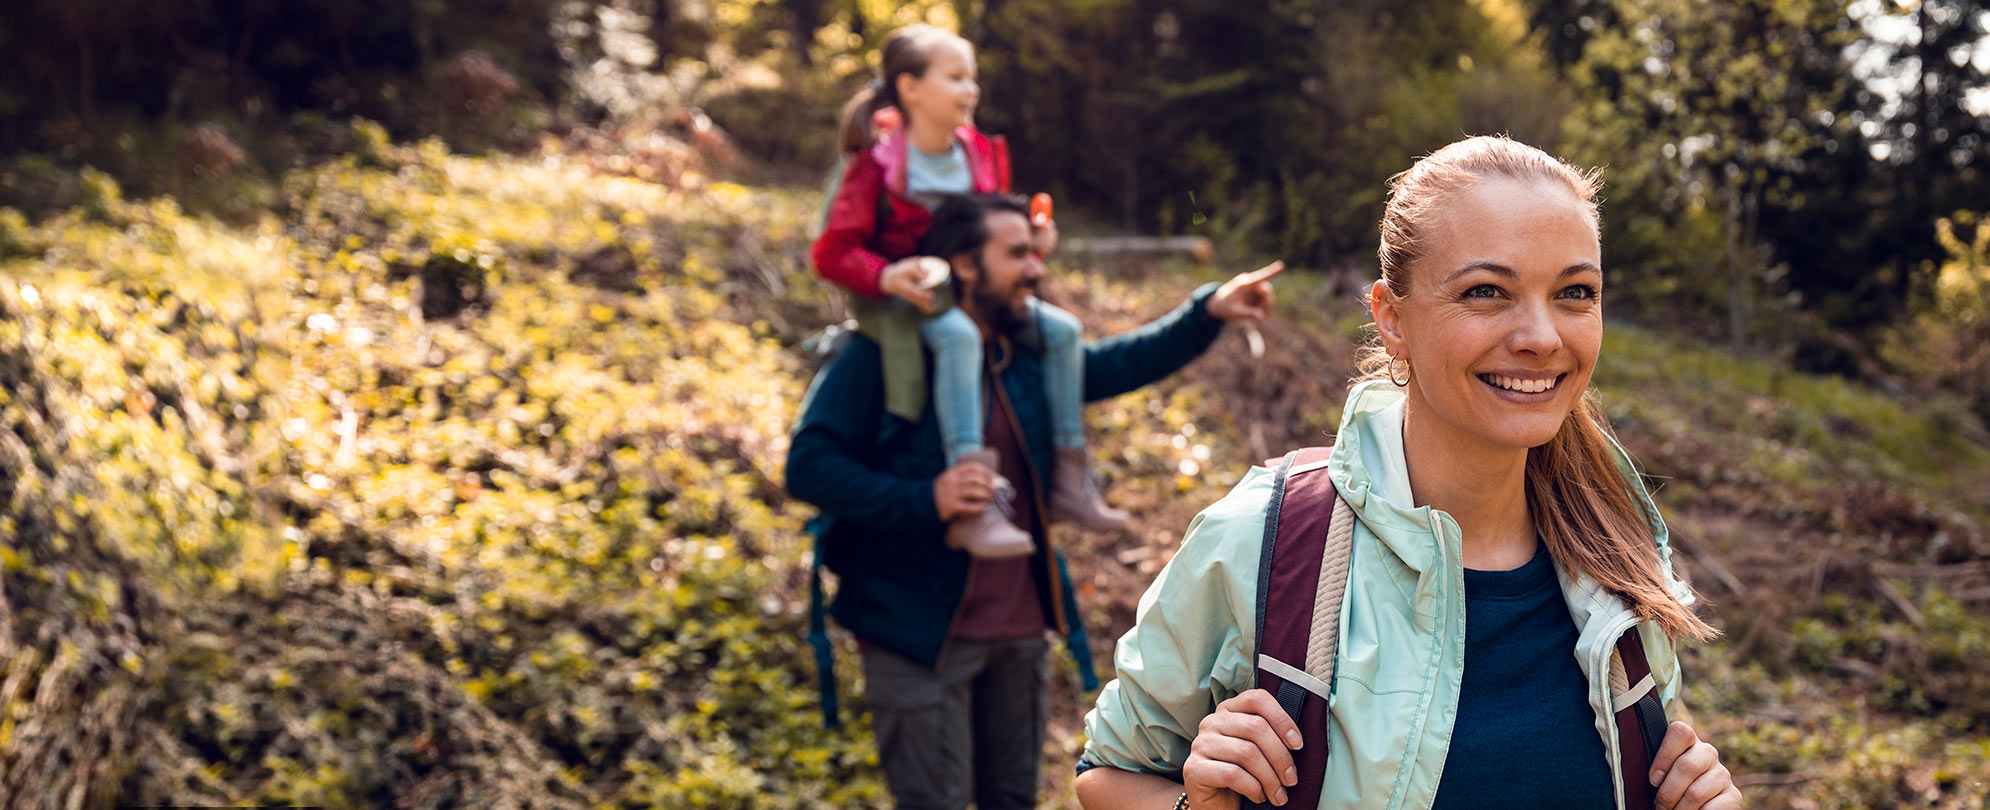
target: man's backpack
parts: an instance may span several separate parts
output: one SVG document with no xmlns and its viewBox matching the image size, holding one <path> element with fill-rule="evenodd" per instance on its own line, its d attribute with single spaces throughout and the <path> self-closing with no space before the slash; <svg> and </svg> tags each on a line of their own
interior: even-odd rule
<svg viewBox="0 0 1990 810">
<path fill-rule="evenodd" d="M 819 513 L 805 524 L 804 532 L 810 536 L 812 546 L 809 576 L 809 611 L 807 641 L 812 650 L 817 670 L 819 705 L 825 728 L 838 728 L 841 724 L 837 682 L 834 670 L 834 648 L 828 629 L 828 598 L 822 576 L 825 565 L 825 534 L 830 521 L 828 513 Z M 826 327 L 803 343 L 803 350 L 814 353 L 816 370 L 797 414 L 797 428 L 802 414 L 808 411 L 824 372 L 841 352 L 845 350 L 856 333 L 854 321 Z M 1065 636 L 1066 646 L 1076 665 L 1082 690 L 1090 692 L 1100 688 L 1083 620 L 1073 610 L 1069 634 Z M 1066 576 L 1062 555 L 1056 556 L 1059 576 Z"/>
<path fill-rule="evenodd" d="M 1340 632 L 1340 617 L 1353 554 L 1352 537 L 1356 519 L 1325 472 L 1332 447 L 1303 448 L 1264 465 L 1278 468 L 1266 512 L 1256 593 L 1256 686 L 1274 695 L 1309 744 L 1294 753 L 1299 783 L 1288 789 L 1287 808 L 1316 808 L 1323 790 L 1328 749 L 1329 712 Z M 1613 684 L 1622 773 L 1627 810 L 1652 810 L 1655 792 L 1648 780 L 1649 764 L 1665 734 L 1667 724 L 1635 626 L 1615 642 L 1630 687 Z M 1266 808 L 1270 805 L 1250 803 L 1249 808 Z"/>
</svg>

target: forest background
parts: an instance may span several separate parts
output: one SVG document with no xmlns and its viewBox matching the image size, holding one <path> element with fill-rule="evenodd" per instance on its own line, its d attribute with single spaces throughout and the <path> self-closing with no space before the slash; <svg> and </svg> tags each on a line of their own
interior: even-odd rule
<svg viewBox="0 0 1990 810">
<path fill-rule="evenodd" d="M 1596 387 L 1620 434 L 1658 488 L 1678 555 L 1724 639 L 1687 652 L 1688 704 L 1757 807 L 1983 807 L 1990 790 L 1990 226 L 1990 9 L 1977 0 L 1283 0 L 1258 6 L 1202 0 L 441 0 L 302 4 L 21 0 L 0 16 L 0 553 L 0 808 L 179 805 L 820 807 L 885 803 L 849 638 L 838 635 L 846 725 L 822 728 L 806 631 L 809 508 L 782 492 L 785 434 L 815 362 L 811 337 L 845 311 L 805 264 L 842 103 L 873 72 L 882 35 L 914 20 L 958 29 L 980 47 L 982 128 L 1011 138 L 1020 189 L 1053 192 L 1068 240 L 1125 234 L 1205 236 L 1217 261 L 1064 251 L 1045 293 L 1106 335 L 1164 311 L 1198 283 L 1282 257 L 1280 316 L 1163 384 L 1095 406 L 1087 416 L 1109 495 L 1141 516 L 1126 536 L 1060 531 L 1100 662 L 1191 517 L 1256 462 L 1332 428 L 1366 315 L 1349 295 L 1371 276 L 1384 179 L 1463 134 L 1502 132 L 1607 172 L 1603 239 L 1611 323 Z M 1042 790 L 1065 808 L 1086 698 L 1060 669 Z"/>
</svg>

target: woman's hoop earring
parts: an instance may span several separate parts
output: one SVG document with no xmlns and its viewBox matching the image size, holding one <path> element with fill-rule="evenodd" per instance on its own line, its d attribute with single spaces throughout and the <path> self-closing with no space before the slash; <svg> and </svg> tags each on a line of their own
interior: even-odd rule
<svg viewBox="0 0 1990 810">
<path fill-rule="evenodd" d="M 1387 368 L 1390 381 L 1398 387 L 1406 387 L 1410 380 L 1409 378 L 1412 372 L 1410 361 L 1406 358 L 1400 358 L 1405 368 L 1404 380 L 1397 380 L 1394 370 L 1395 363 L 1399 358 L 1392 356 Z"/>
</svg>

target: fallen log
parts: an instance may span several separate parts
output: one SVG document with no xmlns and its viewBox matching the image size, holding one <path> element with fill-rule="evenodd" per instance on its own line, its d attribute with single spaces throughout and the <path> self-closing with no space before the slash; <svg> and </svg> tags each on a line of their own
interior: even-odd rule
<svg viewBox="0 0 1990 810">
<path fill-rule="evenodd" d="M 1115 236 L 1111 237 L 1074 238 L 1061 240 L 1059 250 L 1078 253 L 1121 255 L 1129 254 L 1160 255 L 1184 253 L 1202 263 L 1211 262 L 1214 257 L 1213 243 L 1205 236 L 1173 236 L 1165 237 L 1143 236 Z"/>
</svg>

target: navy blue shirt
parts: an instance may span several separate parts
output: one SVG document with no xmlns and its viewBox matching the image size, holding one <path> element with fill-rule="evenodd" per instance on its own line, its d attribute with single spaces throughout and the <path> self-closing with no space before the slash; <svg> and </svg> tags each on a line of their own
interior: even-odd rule
<svg viewBox="0 0 1990 810">
<path fill-rule="evenodd" d="M 1452 808 L 1615 808 L 1612 770 L 1587 699 L 1588 684 L 1574 656 L 1578 634 L 1563 597 L 1551 558 L 1542 547 L 1528 563 L 1510 571 L 1464 570 L 1467 606 L 1464 672 L 1457 718 L 1433 810 Z"/>
</svg>

